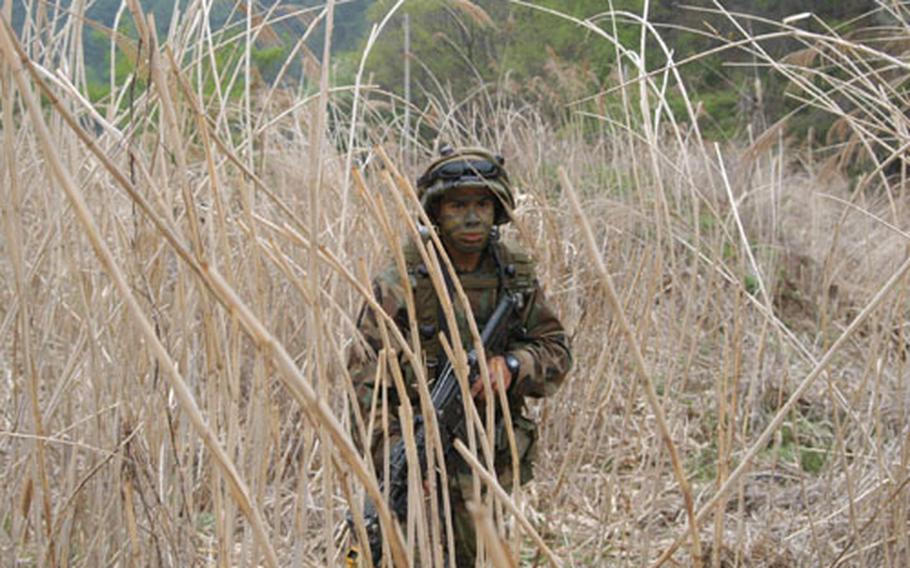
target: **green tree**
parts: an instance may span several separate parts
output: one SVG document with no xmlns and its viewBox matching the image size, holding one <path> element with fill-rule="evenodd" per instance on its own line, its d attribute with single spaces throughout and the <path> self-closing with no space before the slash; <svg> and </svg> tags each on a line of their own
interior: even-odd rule
<svg viewBox="0 0 910 568">
<path fill-rule="evenodd" d="M 555 84 L 573 79 L 598 81 L 606 75 L 615 63 L 615 48 L 611 43 L 564 18 L 538 10 L 496 0 L 479 0 L 473 3 L 438 0 L 415 0 L 405 5 L 410 21 L 412 76 L 416 92 L 427 90 L 438 95 L 440 90 L 449 91 L 457 98 L 476 88 L 478 81 L 492 81 L 507 77 L 517 85 L 530 85 L 537 79 L 558 79 Z M 404 76 L 403 45 L 403 11 L 396 15 L 373 49 L 368 64 L 375 80 L 384 88 L 401 93 Z M 543 0 L 537 4 L 580 19 L 593 18 L 604 13 L 603 0 Z M 639 40 L 639 25 L 619 22 L 619 42 L 632 47 Z M 374 22 L 381 20 L 393 4 L 390 0 L 379 0 L 370 7 L 367 18 Z M 615 0 L 616 10 L 642 11 L 643 0 Z M 569 71 L 573 77 L 563 76 Z"/>
</svg>

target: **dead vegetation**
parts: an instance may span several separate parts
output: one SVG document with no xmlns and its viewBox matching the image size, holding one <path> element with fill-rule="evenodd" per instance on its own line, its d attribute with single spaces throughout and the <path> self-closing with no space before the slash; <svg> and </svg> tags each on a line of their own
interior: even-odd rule
<svg viewBox="0 0 910 568">
<path fill-rule="evenodd" d="M 0 557 L 10 566 L 334 566 L 345 549 L 344 514 L 378 484 L 348 439 L 349 390 L 343 362 L 357 308 L 368 294 L 370 276 L 412 227 L 413 197 L 407 182 L 433 151 L 401 131 L 401 102 L 361 85 L 329 87 L 327 68 L 308 58 L 313 90 L 255 87 L 243 57 L 218 69 L 202 2 L 189 2 L 166 38 L 157 39 L 138 2 L 129 0 L 123 14 L 138 21 L 137 69 L 144 85 L 115 85 L 110 99 L 93 104 L 80 95 L 83 84 L 62 62 L 73 60 L 77 14 L 61 12 L 59 34 L 0 30 L 0 95 L 3 143 L 0 283 Z M 560 125 L 484 86 L 472 100 L 449 104 L 439 97 L 411 114 L 445 140 L 498 147 L 520 188 L 518 236 L 536 253 L 546 287 L 573 336 L 577 364 L 565 389 L 531 409 L 544 424 L 536 480 L 506 501 L 491 490 L 476 510 L 492 566 L 546 564 L 530 526 L 563 566 L 695 564 L 695 554 L 710 566 L 897 566 L 910 564 L 908 536 L 907 247 L 907 197 L 901 179 L 849 179 L 822 150 L 797 147 L 780 136 L 757 138 L 748 149 L 703 142 L 691 117 L 673 117 L 661 103 L 664 84 L 683 89 L 678 69 L 639 69 L 629 51 L 627 72 L 616 75 L 625 104 L 619 116 L 574 116 Z M 905 148 L 908 141 L 902 97 L 889 98 L 875 69 L 888 63 L 887 84 L 908 69 L 904 57 L 835 36 L 805 33 L 790 23 L 780 27 L 835 61 L 830 68 L 772 60 L 807 104 L 835 113 L 874 162 L 877 147 Z M 438 535 L 413 530 L 389 541 L 399 558 L 426 558 Z M 240 95 L 205 86 L 214 74 L 243 84 Z M 269 21 L 250 12 L 237 16 L 252 35 Z M 828 94 L 833 88 L 861 103 L 845 111 Z M 481 432 L 465 448 L 484 467 Z M 733 40 L 761 57 L 760 44 L 747 36 Z M 311 25 L 332 22 L 331 4 Z"/>
</svg>

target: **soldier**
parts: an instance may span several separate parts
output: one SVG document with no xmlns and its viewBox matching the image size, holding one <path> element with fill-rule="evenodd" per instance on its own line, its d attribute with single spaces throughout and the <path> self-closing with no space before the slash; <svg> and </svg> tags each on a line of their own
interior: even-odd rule
<svg viewBox="0 0 910 568">
<path fill-rule="evenodd" d="M 521 484 L 531 479 L 537 425 L 523 416 L 525 398 L 551 396 L 563 382 L 572 362 L 568 339 L 553 309 L 548 304 L 537 281 L 533 261 L 517 245 L 500 241 L 498 227 L 510 221 L 514 204 L 513 190 L 502 158 L 477 147 L 454 150 L 447 146 L 416 182 L 422 206 L 438 232 L 467 297 L 478 329 L 482 329 L 502 294 L 520 292 L 525 297 L 518 324 L 503 353 L 487 353 L 492 391 L 503 389 L 507 394 L 519 458 Z M 448 332 L 441 305 L 415 246 L 411 243 L 405 250 L 408 274 L 414 293 L 417 323 L 429 381 L 433 381 L 446 358 L 438 334 Z M 349 367 L 363 418 L 368 420 L 374 394 L 377 352 L 383 347 L 377 317 L 366 305 L 357 320 L 365 342 L 351 351 Z M 466 464 L 448 464 L 457 567 L 474 566 L 476 545 L 473 522 L 464 505 L 471 488 L 470 472 Z M 377 301 L 408 339 L 410 327 L 401 276 L 394 264 L 374 279 L 374 293 Z M 500 484 L 509 489 L 512 481 L 510 444 L 504 435 L 497 435 L 495 451 L 495 465 Z M 399 361 L 407 386 L 407 395 L 415 408 L 419 408 L 415 377 L 407 362 Z M 467 352 L 472 346 L 472 336 L 462 310 L 454 302 L 459 332 Z M 369 448 L 378 472 L 382 470 L 382 434 L 376 427 Z M 484 400 L 483 381 L 477 380 L 471 389 L 476 401 Z M 387 433 L 393 442 L 400 437 L 400 427 L 393 418 Z M 398 408 L 398 395 L 391 387 L 389 408 Z"/>
</svg>

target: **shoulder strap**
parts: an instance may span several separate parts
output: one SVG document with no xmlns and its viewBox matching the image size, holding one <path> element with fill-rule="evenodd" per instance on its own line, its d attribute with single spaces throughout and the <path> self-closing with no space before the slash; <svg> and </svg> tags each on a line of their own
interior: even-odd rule
<svg viewBox="0 0 910 568">
<path fill-rule="evenodd" d="M 514 240 L 507 240 L 497 244 L 498 252 L 504 275 L 504 287 L 509 290 L 522 292 L 534 290 L 536 276 L 536 265 L 530 254 Z"/>
<path fill-rule="evenodd" d="M 427 269 L 420 255 L 416 244 L 410 241 L 405 245 L 404 252 L 408 272 L 414 292 L 415 307 L 421 342 L 428 359 L 441 357 L 442 349 L 437 336 L 445 324 L 438 299 Z M 497 298 L 503 291 L 523 293 L 528 300 L 535 289 L 535 264 L 530 254 L 516 242 L 511 240 L 491 242 L 494 261 L 498 264 L 499 277 L 465 275 L 460 283 L 468 289 L 488 288 L 497 290 Z"/>
<path fill-rule="evenodd" d="M 415 267 L 423 262 L 416 244 L 409 238 L 407 242 L 403 248 L 403 252 L 409 272 Z"/>
<path fill-rule="evenodd" d="M 413 288 L 418 331 L 420 335 L 420 339 L 429 366 L 433 365 L 442 349 L 438 339 L 442 319 L 439 314 L 439 303 L 427 268 L 424 263 L 417 246 L 413 241 L 409 240 L 405 246 L 403 251 L 410 280 Z"/>
</svg>

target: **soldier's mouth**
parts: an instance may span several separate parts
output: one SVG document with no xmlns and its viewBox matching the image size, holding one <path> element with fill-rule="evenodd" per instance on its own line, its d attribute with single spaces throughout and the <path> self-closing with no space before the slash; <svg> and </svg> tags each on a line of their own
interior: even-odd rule
<svg viewBox="0 0 910 568">
<path fill-rule="evenodd" d="M 459 235 L 459 240 L 466 243 L 475 244 L 482 242 L 485 238 L 484 234 L 480 233 L 468 233 L 466 234 Z"/>
</svg>

